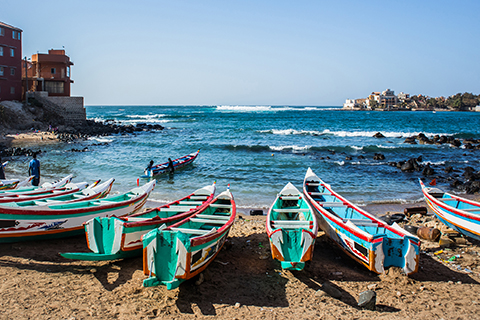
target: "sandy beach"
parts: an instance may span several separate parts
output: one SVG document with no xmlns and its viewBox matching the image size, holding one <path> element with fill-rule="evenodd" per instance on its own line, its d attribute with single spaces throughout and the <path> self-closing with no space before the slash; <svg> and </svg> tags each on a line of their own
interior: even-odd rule
<svg viewBox="0 0 480 320">
<path fill-rule="evenodd" d="M 0 135 L 0 143 L 7 147 L 14 146 L 12 147 L 33 144 L 38 145 L 54 143 L 58 142 L 57 136 L 55 133 L 46 131 L 33 131 L 35 132 L 27 131 L 9 131 Z"/>
<path fill-rule="evenodd" d="M 422 241 L 419 272 L 408 278 L 393 268 L 383 275 L 373 274 L 347 256 L 330 241 L 323 232 L 319 232 L 312 261 L 305 270 L 297 272 L 283 271 L 277 261 L 272 260 L 264 224 L 266 216 L 251 216 L 239 214 L 224 248 L 201 276 L 186 282 L 176 289 L 169 291 L 164 287 L 143 288 L 142 257 L 106 262 L 93 262 L 66 260 L 57 252 L 87 251 L 85 238 L 81 236 L 66 239 L 0 244 L 0 301 L 2 312 L 0 319 L 187 319 L 195 318 L 247 319 L 305 319 L 310 318 L 331 319 L 475 319 L 480 311 L 479 291 L 480 251 L 478 244 L 470 241 L 441 250 L 437 243 Z M 358 309 L 357 302 L 360 293 L 370 289 L 377 293 L 376 311 Z M 460 255 L 454 263 L 445 261 L 455 255 Z M 397 205 L 397 211 L 403 211 L 403 205 Z M 382 211 L 377 205 L 372 211 Z"/>
</svg>

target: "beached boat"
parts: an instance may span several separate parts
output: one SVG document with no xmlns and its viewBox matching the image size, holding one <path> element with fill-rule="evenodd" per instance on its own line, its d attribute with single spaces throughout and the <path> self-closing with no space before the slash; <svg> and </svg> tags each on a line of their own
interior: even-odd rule
<svg viewBox="0 0 480 320">
<path fill-rule="evenodd" d="M 141 178 L 150 178 L 159 175 L 164 174 L 169 172 L 169 168 L 168 167 L 169 163 L 168 162 L 160 164 L 156 165 L 155 165 L 150 169 L 146 169 L 144 174 Z M 197 151 L 197 152 L 186 155 L 174 160 L 172 160 L 174 169 L 176 170 L 190 164 L 196 159 L 198 155 L 200 150 Z"/>
<path fill-rule="evenodd" d="M 24 180 L 19 182 L 14 189 L 4 190 L 0 190 L 0 197 L 11 194 L 32 193 L 36 191 L 41 192 L 45 190 L 54 189 L 58 189 L 62 188 L 66 185 L 71 182 L 73 175 L 69 175 L 61 179 L 53 182 L 47 182 L 43 183 L 41 187 L 30 185 L 31 181 L 35 176 L 31 176 Z"/>
<path fill-rule="evenodd" d="M 37 200 L 58 197 L 70 194 L 78 193 L 82 190 L 88 187 L 88 185 L 85 181 L 81 183 L 71 183 L 67 184 L 64 188 L 54 189 L 45 189 L 41 188 L 30 191 L 24 192 L 15 193 L 13 192 L 0 194 L 0 205 L 4 203 L 11 202 L 17 202 Z M 74 199 L 80 200 L 82 197 L 77 197 Z M 93 184 L 90 188 L 94 188 Z"/>
<path fill-rule="evenodd" d="M 19 179 L 8 179 L 4 180 L 0 180 L 0 190 L 8 190 L 13 189 L 17 186 L 20 181 Z"/>
<path fill-rule="evenodd" d="M 144 286 L 164 285 L 169 289 L 173 289 L 179 286 L 182 282 L 195 276 L 204 270 L 220 251 L 234 222 L 236 214 L 236 208 L 233 196 L 228 189 L 216 197 L 210 204 L 187 218 L 168 227 L 164 225 L 147 233 L 142 237 L 143 245 L 143 272 L 150 277 L 143 281 Z"/>
<path fill-rule="evenodd" d="M 448 193 L 443 192 L 441 189 L 437 188 L 426 187 L 420 179 L 419 180 L 425 200 L 430 208 L 432 210 L 439 220 L 449 227 L 469 237 L 480 240 L 480 203 L 469 199 L 464 198 Z"/>
<path fill-rule="evenodd" d="M 96 217 L 84 223 L 88 248 L 93 252 L 82 252 L 60 253 L 64 258 L 83 260 L 108 260 L 124 258 L 142 255 L 143 243 L 142 244 L 141 236 L 150 231 L 163 225 L 168 226 L 185 218 L 208 205 L 213 199 L 215 191 L 215 183 L 211 185 L 197 190 L 191 194 L 178 200 L 153 209 L 148 210 L 123 217 Z"/>
<path fill-rule="evenodd" d="M 69 190 L 59 192 L 63 194 L 54 194 L 50 197 L 48 191 L 46 194 L 34 195 L 24 195 L 17 197 L 9 197 L 0 199 L 0 214 L 8 210 L 8 208 L 22 208 L 39 207 L 50 204 L 57 204 L 75 202 L 97 199 L 105 197 L 110 192 L 115 179 L 111 178 L 105 182 L 96 186 L 88 187 L 82 190 L 77 189 L 74 193 L 67 191 Z"/>
<path fill-rule="evenodd" d="M 279 260 L 283 269 L 296 270 L 302 270 L 306 262 L 312 259 L 315 241 L 318 233 L 318 227 L 316 218 L 310 205 L 296 187 L 289 182 L 280 192 L 269 209 L 266 220 L 266 230 L 270 241 L 270 245 L 273 258 Z"/>
<path fill-rule="evenodd" d="M 141 210 L 155 185 L 155 179 L 141 187 L 137 187 L 126 193 L 119 195 L 106 197 L 101 199 L 67 203 L 61 203 L 51 204 L 35 207 L 30 207 L 18 208 L 2 206 L 0 210 L 0 242 L 11 242 L 22 241 L 46 238 L 52 238 L 65 237 L 84 233 L 83 223 L 97 216 L 109 216 L 113 215 L 120 216 L 127 215 Z"/>
<path fill-rule="evenodd" d="M 390 225 L 356 206 L 332 190 L 330 186 L 324 182 L 308 168 L 304 181 L 303 193 L 317 213 L 320 228 L 342 249 L 350 256 L 370 270 L 379 274 L 384 272 L 386 268 L 394 266 L 402 268 L 405 274 L 409 275 L 418 271 L 420 241 L 418 237 L 406 231 L 395 223 Z"/>
</svg>

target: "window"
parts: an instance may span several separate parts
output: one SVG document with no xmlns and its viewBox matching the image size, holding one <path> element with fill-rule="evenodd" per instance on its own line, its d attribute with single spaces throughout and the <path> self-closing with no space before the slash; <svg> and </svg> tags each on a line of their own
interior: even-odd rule
<svg viewBox="0 0 480 320">
<path fill-rule="evenodd" d="M 46 81 L 45 84 L 45 90 L 49 93 L 64 93 L 64 82 Z"/>
<path fill-rule="evenodd" d="M 10 56 L 13 57 L 14 57 L 14 50 L 12 47 L 10 50 Z"/>
<path fill-rule="evenodd" d="M 11 76 L 15 75 L 15 68 L 11 68 L 10 70 L 10 72 L 11 70 L 10 75 L 13 75 Z"/>
<path fill-rule="evenodd" d="M 5 34 L 4 30 L 6 30 L 4 28 L 0 27 L 0 36 L 4 36 Z"/>
<path fill-rule="evenodd" d="M 13 94 L 15 94 L 15 87 L 11 87 L 10 89 L 10 93 Z"/>
<path fill-rule="evenodd" d="M 4 67 L 0 66 L 0 76 L 4 76 Z"/>
<path fill-rule="evenodd" d="M 51 74 L 55 74 L 56 72 L 56 68 L 51 68 Z"/>
<path fill-rule="evenodd" d="M 70 76 L 70 67 L 67 67 L 67 74 L 66 72 L 68 79 Z"/>
<path fill-rule="evenodd" d="M 12 38 L 15 39 L 20 40 L 20 32 L 16 31 L 12 31 Z"/>
<path fill-rule="evenodd" d="M 3 56 L 3 48 L 4 47 L 0 46 L 0 56 Z"/>
</svg>

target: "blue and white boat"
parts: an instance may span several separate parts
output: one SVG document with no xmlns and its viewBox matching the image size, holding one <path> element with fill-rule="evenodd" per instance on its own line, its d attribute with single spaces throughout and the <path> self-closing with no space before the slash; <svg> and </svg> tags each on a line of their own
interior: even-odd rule
<svg viewBox="0 0 480 320">
<path fill-rule="evenodd" d="M 435 214 L 439 220 L 449 227 L 469 237 L 480 240 L 480 203 L 451 194 L 443 192 L 441 189 L 436 188 L 426 187 L 423 182 L 419 179 L 423 194 L 426 202 L 430 208 Z"/>
<path fill-rule="evenodd" d="M 316 212 L 320 228 L 342 249 L 351 257 L 372 271 L 381 274 L 389 267 L 401 267 L 405 274 L 409 275 L 418 271 L 420 241 L 418 237 L 404 230 L 396 223 L 389 225 L 384 221 L 361 209 L 332 190 L 330 186 L 323 182 L 309 167 L 304 180 L 303 189 L 304 195 Z"/>
</svg>

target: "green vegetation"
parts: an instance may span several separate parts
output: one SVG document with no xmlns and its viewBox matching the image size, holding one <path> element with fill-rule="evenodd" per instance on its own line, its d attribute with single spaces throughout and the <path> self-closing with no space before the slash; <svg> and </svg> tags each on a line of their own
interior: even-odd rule
<svg viewBox="0 0 480 320">
<path fill-rule="evenodd" d="M 458 93 L 454 95 L 447 98 L 441 97 L 433 98 L 420 95 L 410 97 L 409 105 L 413 107 L 433 109 L 441 109 L 457 111 L 466 111 L 473 110 L 476 106 L 480 105 L 480 95 L 475 95 L 467 92 L 462 94 Z"/>
</svg>

